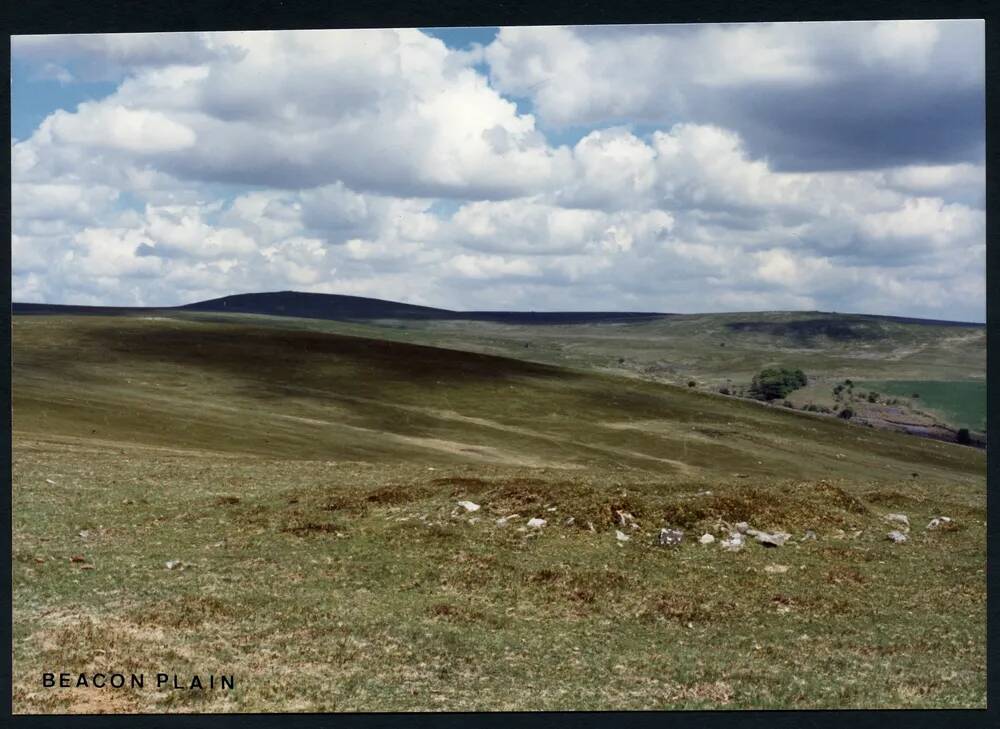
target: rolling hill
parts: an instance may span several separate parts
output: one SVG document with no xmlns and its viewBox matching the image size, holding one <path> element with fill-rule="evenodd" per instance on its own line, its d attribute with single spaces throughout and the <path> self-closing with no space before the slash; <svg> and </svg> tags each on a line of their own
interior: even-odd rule
<svg viewBox="0 0 1000 729">
<path fill-rule="evenodd" d="M 938 348 L 933 338 L 974 329 L 878 322 L 888 337 L 857 341 L 818 334 L 807 347 L 781 333 L 728 327 L 736 320 L 789 322 L 816 315 L 759 314 L 531 325 L 441 318 L 337 320 L 178 309 L 122 312 L 65 311 L 13 316 L 13 656 L 16 712 L 567 710 L 699 708 L 965 707 L 985 705 L 985 453 L 666 382 L 621 365 L 611 352 L 624 352 L 636 362 L 668 357 L 718 374 L 749 366 L 740 359 L 810 357 L 811 367 L 960 373 L 956 352 L 978 350 L 975 338 Z M 189 674 L 213 669 L 237 674 L 235 692 L 45 690 L 36 677 L 52 667 L 83 672 L 108 666 Z M 717 543 L 741 523 L 791 535 L 783 547 L 724 551 Z M 911 525 L 905 544 L 886 540 L 891 512 L 905 513 Z M 686 532 L 679 548 L 660 547 L 656 537 L 663 526 Z M 953 519 L 944 530 L 924 528 L 939 515 Z"/>
</svg>

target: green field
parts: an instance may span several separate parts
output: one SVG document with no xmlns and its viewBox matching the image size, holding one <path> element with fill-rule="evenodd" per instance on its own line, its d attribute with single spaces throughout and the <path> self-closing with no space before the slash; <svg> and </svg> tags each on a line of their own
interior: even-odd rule
<svg viewBox="0 0 1000 729">
<path fill-rule="evenodd" d="M 904 398 L 908 400 L 916 407 L 936 414 L 948 423 L 957 427 L 963 427 L 982 432 L 986 430 L 986 381 L 891 380 L 864 383 L 865 387 L 873 389 L 890 396 Z M 918 394 L 920 398 L 913 398 L 912 394 Z"/>
<path fill-rule="evenodd" d="M 13 317 L 13 495 L 14 699 L 16 712 L 570 710 L 705 708 L 985 707 L 985 453 L 641 378 L 594 361 L 612 345 L 569 327 L 559 348 L 555 331 L 531 341 L 551 352 L 523 360 L 467 350 L 518 349 L 513 333 L 445 331 L 445 324 L 397 330 L 393 340 L 363 337 L 390 327 L 256 317 Z M 37 676 L 54 668 L 67 671 L 124 670 L 234 673 L 235 692 L 45 690 Z M 696 540 L 705 532 L 720 538 L 737 522 L 793 534 L 786 546 L 729 553 Z M 906 512 L 913 527 L 906 545 L 888 542 L 886 512 Z M 942 372 L 962 369 L 927 342 L 921 367 Z M 684 528 L 686 541 L 674 550 L 654 544 L 664 526 Z M 956 520 L 949 530 L 927 532 L 923 526 L 940 514 Z M 692 368 L 708 353 L 704 342 L 687 345 Z M 848 362 L 848 350 L 810 355 Z M 416 343 L 448 344 L 464 337 L 463 351 Z M 548 520 L 541 530 L 524 527 L 531 516 Z M 482 505 L 467 514 L 460 499 Z M 617 512 L 634 515 L 634 529 Z"/>
</svg>

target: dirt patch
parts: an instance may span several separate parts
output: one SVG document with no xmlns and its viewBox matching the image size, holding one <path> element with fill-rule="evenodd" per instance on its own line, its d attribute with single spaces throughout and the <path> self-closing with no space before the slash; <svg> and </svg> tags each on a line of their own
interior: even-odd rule
<svg viewBox="0 0 1000 729">
<path fill-rule="evenodd" d="M 684 594 L 667 592 L 657 595 L 640 613 L 639 618 L 647 622 L 659 620 L 666 620 L 683 624 L 704 622 L 712 619 L 714 611 L 711 606 Z"/>
<path fill-rule="evenodd" d="M 843 565 L 839 565 L 828 569 L 824 577 L 825 581 L 829 584 L 836 585 L 848 584 L 859 585 L 864 584 L 866 581 L 860 571 L 855 568 Z"/>
<path fill-rule="evenodd" d="M 863 494 L 864 499 L 873 504 L 884 505 L 919 505 L 926 501 L 922 498 L 891 490 L 887 491 L 876 491 L 867 492 Z"/>
<path fill-rule="evenodd" d="M 843 489 L 827 482 L 821 481 L 816 486 L 816 490 L 830 503 L 843 510 L 853 514 L 866 514 L 870 511 L 863 501 L 847 492 Z"/>
<path fill-rule="evenodd" d="M 283 533 L 290 533 L 300 537 L 303 537 L 315 534 L 335 534 L 340 531 L 337 524 L 305 521 L 292 524 L 281 529 Z"/>
<path fill-rule="evenodd" d="M 495 628 L 502 627 L 507 621 L 497 616 L 489 615 L 479 610 L 464 606 L 448 603 L 436 603 L 430 607 L 429 613 L 435 620 L 441 620 L 451 623 L 483 623 Z"/>
<path fill-rule="evenodd" d="M 184 595 L 168 600 L 160 601 L 144 607 L 142 609 L 134 608 L 125 613 L 129 621 L 140 626 L 157 626 L 175 628 L 194 628 L 206 622 L 221 621 L 234 617 L 237 613 L 231 603 L 212 596 L 198 595 Z"/>
</svg>

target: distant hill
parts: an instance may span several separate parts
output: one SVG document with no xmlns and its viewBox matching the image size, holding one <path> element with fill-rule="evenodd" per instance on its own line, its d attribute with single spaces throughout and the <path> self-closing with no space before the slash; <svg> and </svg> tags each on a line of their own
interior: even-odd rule
<svg viewBox="0 0 1000 729">
<path fill-rule="evenodd" d="M 415 305 L 380 299 L 346 295 L 283 291 L 239 294 L 173 307 L 112 307 L 27 303 L 12 303 L 13 314 L 101 315 L 112 316 L 177 311 L 188 311 L 251 314 L 343 321 L 360 321 L 384 319 L 439 321 L 476 321 L 520 325 L 540 325 L 614 323 L 632 323 L 695 316 L 654 312 L 621 312 L 601 311 L 579 312 L 537 311 L 458 311 Z M 825 314 L 821 312 L 761 312 L 761 314 L 815 314 L 824 318 L 787 324 L 764 321 L 745 321 L 728 324 L 731 330 L 797 337 L 823 334 L 835 339 L 865 338 L 865 330 L 851 325 L 881 321 L 932 326 L 985 327 L 980 323 L 976 323 L 864 314 Z"/>
<path fill-rule="evenodd" d="M 175 307 L 107 307 L 20 303 L 13 303 L 13 314 L 110 315 L 149 314 L 168 311 L 188 311 L 267 315 L 343 321 L 388 319 L 485 321 L 512 324 L 556 324 L 645 321 L 670 316 L 666 314 L 633 312 L 546 312 L 478 311 L 462 312 L 364 297 L 330 294 L 284 291 L 274 292 L 237 294 Z"/>
<path fill-rule="evenodd" d="M 184 310 L 287 316 L 322 319 L 427 319 L 450 318 L 456 314 L 452 311 L 371 298 L 342 295 L 282 291 L 278 292 L 238 294 L 185 305 L 177 308 Z"/>
</svg>

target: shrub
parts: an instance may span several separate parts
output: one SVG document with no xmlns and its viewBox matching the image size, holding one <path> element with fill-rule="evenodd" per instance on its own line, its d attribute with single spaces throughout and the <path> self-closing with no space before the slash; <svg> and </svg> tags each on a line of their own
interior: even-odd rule
<svg viewBox="0 0 1000 729">
<path fill-rule="evenodd" d="M 833 412 L 831 409 L 825 406 L 812 403 L 810 403 L 802 407 L 803 411 L 812 412 L 824 413 L 828 414 Z"/>
<path fill-rule="evenodd" d="M 867 398 L 869 403 L 877 403 L 879 398 L 879 393 L 873 391 L 869 392 Z"/>
<path fill-rule="evenodd" d="M 967 428 L 962 428 L 958 430 L 956 437 L 956 441 L 960 444 L 967 445 L 971 445 L 972 441 L 969 429 Z"/>
<path fill-rule="evenodd" d="M 730 389 L 726 386 L 723 386 L 717 389 L 720 394 L 726 395 L 730 395 L 731 393 Z"/>
<path fill-rule="evenodd" d="M 910 396 L 914 399 L 919 399 L 920 396 L 919 393 L 914 393 Z"/>
<path fill-rule="evenodd" d="M 854 411 L 850 408 L 844 408 L 839 412 L 838 417 L 848 420 L 854 417 Z"/>
<path fill-rule="evenodd" d="M 687 384 L 689 388 L 693 388 L 697 386 L 697 382 L 693 380 L 689 380 Z"/>
<path fill-rule="evenodd" d="M 768 401 L 785 398 L 791 392 L 804 386 L 807 382 L 807 377 L 801 369 L 775 368 L 766 368 L 753 377 L 750 388 L 750 396 L 756 399 Z"/>
</svg>

